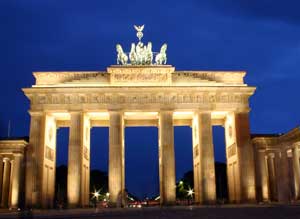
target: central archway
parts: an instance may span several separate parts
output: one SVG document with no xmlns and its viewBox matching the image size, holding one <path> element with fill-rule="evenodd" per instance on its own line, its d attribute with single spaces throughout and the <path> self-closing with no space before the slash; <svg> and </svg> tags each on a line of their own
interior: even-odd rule
<svg viewBox="0 0 300 219">
<path fill-rule="evenodd" d="M 151 198 L 155 197 L 159 195 L 159 180 L 158 157 L 158 127 L 146 126 L 148 127 L 126 127 L 125 130 L 125 187 L 131 195 L 136 196 L 139 200 L 143 200 L 146 198 Z"/>
</svg>

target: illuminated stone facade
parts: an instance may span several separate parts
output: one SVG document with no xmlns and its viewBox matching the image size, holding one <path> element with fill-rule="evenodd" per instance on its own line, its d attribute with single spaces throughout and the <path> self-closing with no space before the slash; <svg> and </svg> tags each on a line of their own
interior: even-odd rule
<svg viewBox="0 0 300 219">
<path fill-rule="evenodd" d="M 256 171 L 257 197 L 258 201 L 276 201 L 284 203 L 300 200 L 300 162 L 299 158 L 300 148 L 300 128 L 298 127 L 285 134 L 271 135 L 253 135 L 252 140 L 255 151 Z"/>
<path fill-rule="evenodd" d="M 24 192 L 24 160 L 24 154 L 26 145 L 28 144 L 26 140 L 22 139 L 4 139 L 0 141 L 0 160 L 2 160 L 0 168 L 0 192 L 1 208 L 17 208 L 22 205 L 22 196 Z"/>
<path fill-rule="evenodd" d="M 52 207 L 54 198 L 55 172 L 56 129 L 60 127 L 70 127 L 68 163 L 68 202 L 70 206 L 87 206 L 89 202 L 90 142 L 90 128 L 95 127 L 109 127 L 109 185 L 110 201 L 112 205 L 116 205 L 123 198 L 125 186 L 124 149 L 124 127 L 133 126 L 154 126 L 159 128 L 159 167 L 161 204 L 172 204 L 176 201 L 175 186 L 174 126 L 190 126 L 193 130 L 193 153 L 195 192 L 195 201 L 202 204 L 216 202 L 216 195 L 212 125 L 222 125 L 225 129 L 230 201 L 235 202 L 252 202 L 256 200 L 255 188 L 254 155 L 250 140 L 249 123 L 248 115 L 249 111 L 248 99 L 255 92 L 255 87 L 247 86 L 244 82 L 245 72 L 182 71 L 175 71 L 174 67 L 167 65 L 153 65 L 149 66 L 112 66 L 107 68 L 107 72 L 35 72 L 36 84 L 29 88 L 22 89 L 30 101 L 30 113 L 31 117 L 30 140 L 27 151 L 26 174 L 26 204 L 31 206 Z"/>
<path fill-rule="evenodd" d="M 167 60 L 167 44 L 163 44 L 158 54 L 152 52 L 152 42 L 145 45 L 141 42 L 144 26 L 135 26 L 139 43 L 132 43 L 130 53 L 126 54 L 119 43 L 116 47 L 118 65 L 109 66 L 106 72 L 33 72 L 36 82 L 32 87 L 22 89 L 30 101 L 30 108 L 29 112 L 31 117 L 29 143 L 26 147 L 25 163 L 23 159 L 25 142 L 0 141 L 0 159 L 2 155 L 4 167 L 0 169 L 0 177 L 1 206 L 17 208 L 21 200 L 20 186 L 23 182 L 23 174 L 25 170 L 25 203 L 27 207 L 35 207 L 52 208 L 54 203 L 56 160 L 56 132 L 61 127 L 69 127 L 67 192 L 68 206 L 73 207 L 82 207 L 89 206 L 90 182 L 90 130 L 94 127 L 109 127 L 109 201 L 112 206 L 119 206 L 124 203 L 125 183 L 124 149 L 125 143 L 124 128 L 130 126 L 158 126 L 160 201 L 162 205 L 170 205 L 175 203 L 176 197 L 174 138 L 174 126 L 187 126 L 192 127 L 194 184 L 195 202 L 201 204 L 216 204 L 215 166 L 212 126 L 223 126 L 225 130 L 229 201 L 233 203 L 244 203 L 255 202 L 259 199 L 284 201 L 289 200 L 287 188 L 288 180 L 277 180 L 286 176 L 287 160 L 291 153 L 295 157 L 293 166 L 295 187 L 294 198 L 299 199 L 300 188 L 298 143 L 288 148 L 278 146 L 277 139 L 271 139 L 259 138 L 253 138 L 254 148 L 251 142 L 249 123 L 249 97 L 253 95 L 255 88 L 244 83 L 245 72 L 219 71 L 177 71 L 170 65 L 165 65 Z M 289 141 L 284 136 L 279 136 L 280 142 Z M 8 150 L 14 145 L 18 145 L 18 151 Z M 270 165 L 270 170 L 265 169 L 266 164 Z"/>
</svg>

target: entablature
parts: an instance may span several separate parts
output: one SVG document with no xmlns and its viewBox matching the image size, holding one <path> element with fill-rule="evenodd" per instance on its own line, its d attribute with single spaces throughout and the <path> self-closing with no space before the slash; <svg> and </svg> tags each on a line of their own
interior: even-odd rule
<svg viewBox="0 0 300 219">
<path fill-rule="evenodd" d="M 175 68 L 170 65 L 131 66 L 131 65 L 124 66 L 113 65 L 107 68 L 107 72 L 96 71 L 74 72 L 34 72 L 33 74 L 36 80 L 34 87 L 97 87 L 130 86 L 188 86 L 247 86 L 244 82 L 244 77 L 247 73 L 243 71 L 175 71 Z"/>
<path fill-rule="evenodd" d="M 0 140 L 0 155 L 9 155 L 24 154 L 24 150 L 28 143 L 24 140 L 14 140 L 8 139 L 6 140 Z"/>
<path fill-rule="evenodd" d="M 120 89 L 118 86 L 113 88 L 27 88 L 23 90 L 31 102 L 31 109 L 45 109 L 55 107 L 59 109 L 63 107 L 69 107 L 73 106 L 81 108 L 94 108 L 100 107 L 104 109 L 108 109 L 112 107 L 127 108 L 137 108 L 141 109 L 146 108 L 153 108 L 158 109 L 162 106 L 169 106 L 172 108 L 188 108 L 190 109 L 205 108 L 209 110 L 222 109 L 228 110 L 234 108 L 248 108 L 248 99 L 253 93 L 256 88 L 250 87 L 179 87 L 175 89 L 172 87 L 129 87 Z"/>
<path fill-rule="evenodd" d="M 292 148 L 299 142 L 300 142 L 300 128 L 298 127 L 297 127 L 284 134 L 279 134 L 272 136 L 264 135 L 253 137 L 252 142 L 256 147 L 257 149 L 274 150 L 281 150 L 285 149 Z"/>
</svg>

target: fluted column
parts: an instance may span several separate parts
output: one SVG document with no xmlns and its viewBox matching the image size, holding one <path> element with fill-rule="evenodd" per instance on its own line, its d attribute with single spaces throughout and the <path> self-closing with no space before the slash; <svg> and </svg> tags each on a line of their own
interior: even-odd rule
<svg viewBox="0 0 300 219">
<path fill-rule="evenodd" d="M 170 205 L 175 203 L 176 199 L 176 187 L 175 182 L 176 178 L 175 173 L 175 161 L 174 142 L 174 138 L 173 115 L 173 111 L 161 111 L 159 115 L 159 164 L 160 186 L 160 200 L 161 204 L 166 205 Z"/>
<path fill-rule="evenodd" d="M 275 164 L 274 160 L 275 158 L 274 154 L 269 154 L 267 158 L 268 171 L 269 179 L 269 188 L 270 200 L 273 201 L 278 200 L 277 195 L 277 188 L 275 172 Z"/>
<path fill-rule="evenodd" d="M 42 184 L 41 180 L 42 176 L 41 172 L 43 160 L 44 156 L 43 155 L 42 145 L 43 139 L 43 134 L 45 131 L 45 118 L 41 112 L 31 112 L 30 133 L 29 143 L 26 147 L 26 163 L 25 168 L 26 166 L 25 187 L 25 203 L 27 207 L 37 206 L 41 206 L 41 184 Z"/>
<path fill-rule="evenodd" d="M 109 186 L 110 202 L 111 206 L 120 207 L 124 200 L 125 179 L 124 168 L 124 128 L 123 113 L 120 111 L 110 111 L 109 114 L 110 118 L 109 119 L 110 121 L 109 132 Z"/>
<path fill-rule="evenodd" d="M 290 199 L 289 177 L 288 170 L 288 159 L 286 150 L 281 152 L 279 152 L 275 153 L 276 173 L 277 187 L 278 197 L 278 201 L 283 203 L 287 203 Z"/>
<path fill-rule="evenodd" d="M 83 146 L 82 151 L 83 149 L 82 156 L 82 168 L 81 193 L 81 205 L 84 207 L 89 206 L 90 194 L 90 120 L 88 115 L 84 114 L 83 117 L 83 125 L 82 129 L 83 135 L 83 140 L 82 144 Z"/>
<path fill-rule="evenodd" d="M 238 164 L 240 181 L 240 194 L 238 194 L 239 198 L 242 202 L 256 202 L 255 170 L 254 159 L 254 154 L 253 147 L 250 140 L 250 130 L 249 123 L 248 112 L 239 112 L 234 114 L 234 122 L 236 141 L 238 160 Z"/>
<path fill-rule="evenodd" d="M 207 112 L 201 112 L 195 114 L 193 124 L 193 152 L 194 174 L 195 202 L 202 204 L 212 204 L 216 202 L 216 192 L 215 177 L 214 154 L 214 150 L 213 143 L 212 134 L 211 113 Z"/>
<path fill-rule="evenodd" d="M 4 165 L 3 161 L 3 157 L 4 156 L 0 155 L 0 203 L 2 199 L 2 193 L 3 179 L 3 163 Z"/>
<path fill-rule="evenodd" d="M 259 176 L 258 184 L 259 182 L 259 187 L 261 187 L 261 197 L 264 202 L 269 200 L 269 186 L 267 168 L 265 154 L 265 150 L 258 150 L 257 155 L 257 160 L 259 168 L 259 173 L 258 178 Z"/>
<path fill-rule="evenodd" d="M 14 154 L 14 162 L 12 172 L 12 176 L 11 183 L 12 187 L 11 192 L 11 198 L 10 207 L 13 208 L 18 208 L 19 206 L 20 199 L 20 195 L 22 188 L 22 184 L 23 168 L 22 164 L 23 162 L 23 155 L 21 154 Z"/>
<path fill-rule="evenodd" d="M 9 208 L 11 206 L 12 190 L 13 173 L 13 172 L 15 164 L 15 161 L 12 159 L 10 162 L 11 165 L 10 170 L 10 176 L 9 191 L 8 200 L 8 204 Z"/>
<path fill-rule="evenodd" d="M 67 187 L 67 191 L 68 203 L 70 207 L 76 207 L 80 206 L 81 194 L 81 180 L 82 158 L 82 121 L 82 112 L 71 112 L 70 114 L 71 116 L 69 136 L 68 163 L 68 170 Z"/>
<path fill-rule="evenodd" d="M 9 207 L 8 206 L 9 193 L 10 187 L 10 178 L 11 166 L 9 158 L 4 158 L 3 160 L 4 164 L 3 173 L 3 180 L 2 193 L 1 206 L 5 208 Z"/>
<path fill-rule="evenodd" d="M 296 144 L 292 150 L 293 154 L 293 166 L 294 178 L 295 194 L 295 200 L 299 200 L 300 198 L 300 172 L 299 155 L 299 150 L 297 145 Z"/>
</svg>

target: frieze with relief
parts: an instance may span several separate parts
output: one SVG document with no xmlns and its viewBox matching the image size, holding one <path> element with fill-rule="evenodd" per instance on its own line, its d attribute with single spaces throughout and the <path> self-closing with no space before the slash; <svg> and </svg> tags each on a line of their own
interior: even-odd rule
<svg viewBox="0 0 300 219">
<path fill-rule="evenodd" d="M 92 104 L 96 103 L 109 104 L 130 104 L 135 103 L 139 104 L 154 103 L 168 104 L 187 103 L 248 103 L 248 96 L 244 94 L 231 94 L 213 93 L 204 92 L 200 93 L 190 94 L 179 93 L 165 94 L 167 93 L 149 94 L 140 94 L 136 93 L 132 94 L 101 93 L 81 94 L 50 94 L 44 95 L 42 94 L 31 96 L 31 104 L 35 105 L 44 104 Z"/>
<path fill-rule="evenodd" d="M 144 73 L 132 73 L 134 74 L 128 73 L 116 73 L 112 75 L 111 76 L 111 82 L 114 83 L 120 83 L 129 82 L 133 83 L 135 82 L 139 82 L 146 83 L 144 82 L 150 83 L 148 82 L 157 83 L 162 83 L 171 82 L 171 78 L 169 75 L 162 73 L 150 73 L 152 74 Z"/>
</svg>

